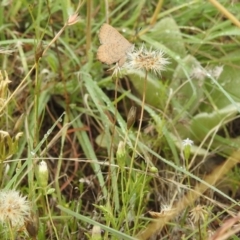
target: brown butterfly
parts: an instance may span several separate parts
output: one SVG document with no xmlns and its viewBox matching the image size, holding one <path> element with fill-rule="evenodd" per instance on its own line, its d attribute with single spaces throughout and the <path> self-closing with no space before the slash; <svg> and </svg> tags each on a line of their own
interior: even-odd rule
<svg viewBox="0 0 240 240">
<path fill-rule="evenodd" d="M 126 39 L 114 28 L 108 24 L 104 23 L 100 29 L 99 34 L 99 38 L 101 45 L 98 49 L 97 52 L 97 57 L 100 61 L 109 65 L 115 63 L 117 63 L 120 68 L 125 62 L 126 60 L 126 55 L 127 53 L 132 51 L 133 49 L 133 44 L 132 44 Z"/>
</svg>

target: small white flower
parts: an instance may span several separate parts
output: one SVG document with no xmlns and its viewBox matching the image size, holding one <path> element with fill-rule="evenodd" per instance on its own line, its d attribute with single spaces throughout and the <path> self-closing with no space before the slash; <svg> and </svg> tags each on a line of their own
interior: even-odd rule
<svg viewBox="0 0 240 240">
<path fill-rule="evenodd" d="M 48 168 L 46 162 L 45 161 L 41 161 L 39 164 L 39 172 L 45 172 L 43 173 L 48 172 Z"/>
<path fill-rule="evenodd" d="M 183 147 L 190 146 L 191 146 L 195 143 L 193 141 L 188 138 L 182 141 Z"/>
<path fill-rule="evenodd" d="M 42 160 L 39 164 L 38 167 L 37 176 L 39 184 L 42 188 L 46 188 L 48 184 L 48 180 L 49 174 L 48 168 L 46 162 Z"/>
</svg>

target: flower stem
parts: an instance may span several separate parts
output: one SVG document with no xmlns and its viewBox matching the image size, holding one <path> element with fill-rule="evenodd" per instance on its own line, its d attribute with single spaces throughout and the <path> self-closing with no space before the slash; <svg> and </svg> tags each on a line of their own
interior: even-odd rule
<svg viewBox="0 0 240 240">
<path fill-rule="evenodd" d="M 137 149 L 138 140 L 140 135 L 142 124 L 143 119 L 144 109 L 146 94 L 146 89 L 147 79 L 148 71 L 146 71 L 144 79 L 143 95 L 142 99 L 141 108 L 140 119 L 137 135 L 135 142 L 134 149 L 133 149 L 134 151 L 132 155 L 130 166 L 129 173 L 129 178 L 131 178 L 132 168 L 133 170 L 133 164 L 135 156 L 135 153 Z M 128 181 L 128 184 L 126 188 L 128 192 L 128 189 L 130 181 Z"/>
</svg>

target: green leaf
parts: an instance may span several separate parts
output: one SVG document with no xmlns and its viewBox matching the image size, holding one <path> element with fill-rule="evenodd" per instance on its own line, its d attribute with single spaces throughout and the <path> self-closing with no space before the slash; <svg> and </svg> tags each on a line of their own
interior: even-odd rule
<svg viewBox="0 0 240 240">
<path fill-rule="evenodd" d="M 214 104 L 217 108 L 222 108 L 227 106 L 231 103 L 232 105 L 232 101 L 236 102 L 240 102 L 239 92 L 240 84 L 240 78 L 239 71 L 240 70 L 235 67 L 229 66 L 224 66 L 224 67 L 223 71 L 218 80 L 219 85 L 226 91 L 224 92 L 210 80 L 206 84 L 207 89 Z"/>
<path fill-rule="evenodd" d="M 158 22 L 151 30 L 150 32 L 146 34 L 147 37 L 159 42 L 166 46 L 166 47 L 170 49 L 181 57 L 181 58 L 186 56 L 186 51 L 184 41 L 183 41 L 181 33 L 177 24 L 173 18 L 169 17 L 167 17 Z"/>
<path fill-rule="evenodd" d="M 201 113 L 195 116 L 192 121 L 190 127 L 193 135 L 192 139 L 196 138 L 201 141 L 205 138 L 207 134 L 215 130 L 213 129 L 217 127 L 216 131 L 217 130 L 224 126 L 227 122 L 231 121 L 234 116 L 238 113 L 238 108 L 237 110 L 236 106 L 232 104 L 222 109 L 218 110 L 217 110 L 211 113 Z M 240 104 L 238 104 L 238 107 L 240 107 Z"/>
<path fill-rule="evenodd" d="M 178 114 L 182 114 L 183 112 L 187 112 L 187 114 L 192 114 L 198 109 L 200 102 L 200 100 L 203 96 L 203 90 L 201 86 L 203 83 L 197 80 L 192 80 L 190 77 L 193 67 L 196 66 L 200 65 L 198 61 L 197 61 L 193 56 L 189 55 L 183 59 L 181 64 L 178 65 L 174 73 L 172 82 L 169 86 L 173 91 L 172 103 L 175 114 L 175 116 Z"/>
<path fill-rule="evenodd" d="M 145 90 L 146 99 L 146 103 L 155 107 L 162 110 L 164 109 L 166 103 L 168 90 L 167 89 L 165 85 L 161 82 L 161 78 L 158 77 L 151 74 L 149 72 L 147 76 L 146 89 L 144 89 L 145 74 L 143 71 L 137 70 L 132 70 L 127 72 L 128 76 L 138 93 L 142 96 L 142 95 Z"/>
</svg>

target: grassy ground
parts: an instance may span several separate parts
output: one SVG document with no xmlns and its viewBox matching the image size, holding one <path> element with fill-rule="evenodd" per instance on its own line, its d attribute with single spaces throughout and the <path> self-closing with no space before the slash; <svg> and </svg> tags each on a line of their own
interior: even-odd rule
<svg viewBox="0 0 240 240">
<path fill-rule="evenodd" d="M 142 239 L 176 239 L 239 239 L 239 166 L 240 155 L 239 146 L 240 78 L 239 23 L 240 2 L 225 0 L 208 0 L 183 1 L 179 0 L 165 1 L 124 0 L 106 1 L 87 0 L 82 2 L 74 1 L 12 1 L 2 0 L 0 10 L 0 108 L 1 114 L 0 127 L 0 239 Z M 107 22 L 115 28 L 130 42 L 134 44 L 134 50 L 126 55 L 122 43 L 126 43 L 120 35 L 106 35 L 104 52 L 111 59 L 121 54 L 128 59 L 118 72 L 97 59 L 97 52 L 100 45 L 98 35 L 102 25 Z"/>
</svg>

